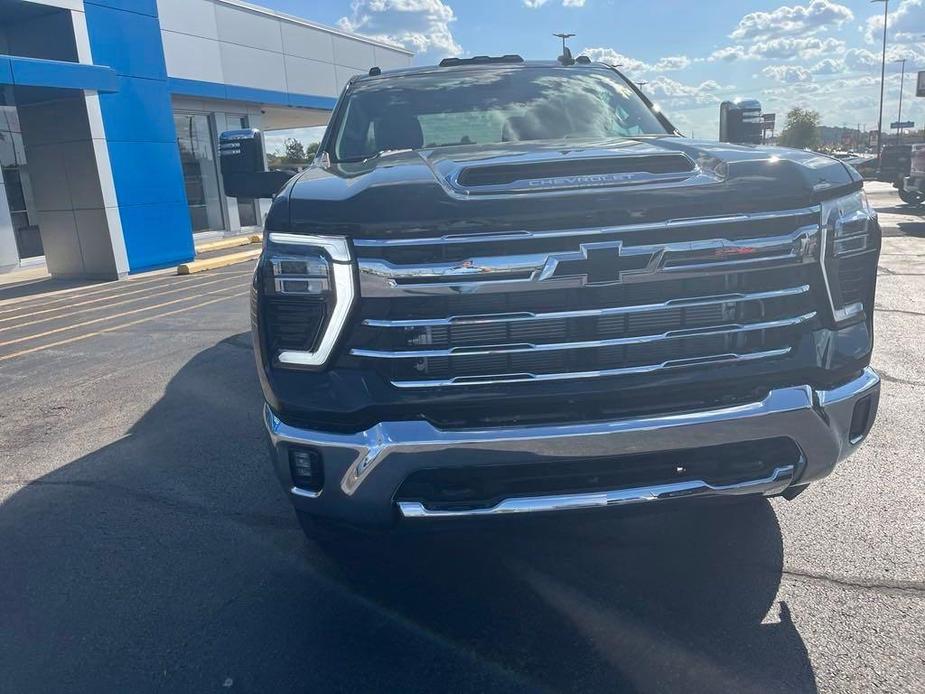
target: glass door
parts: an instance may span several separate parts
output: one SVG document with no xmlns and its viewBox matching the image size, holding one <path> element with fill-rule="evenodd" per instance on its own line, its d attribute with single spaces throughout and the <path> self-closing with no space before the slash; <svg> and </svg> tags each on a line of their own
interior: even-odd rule
<svg viewBox="0 0 925 694">
<path fill-rule="evenodd" d="M 242 228 L 260 226 L 260 221 L 257 204 L 257 201 L 251 198 L 236 198 L 240 222 Z M 228 114 L 228 121 L 229 127 L 237 129 L 246 129 L 250 127 L 247 115 L 234 115 Z"/>
<path fill-rule="evenodd" d="M 210 230 L 222 230 L 226 228 L 222 209 L 214 135 L 210 115 L 175 111 L 174 118 L 190 216 L 194 232 Z"/>
</svg>

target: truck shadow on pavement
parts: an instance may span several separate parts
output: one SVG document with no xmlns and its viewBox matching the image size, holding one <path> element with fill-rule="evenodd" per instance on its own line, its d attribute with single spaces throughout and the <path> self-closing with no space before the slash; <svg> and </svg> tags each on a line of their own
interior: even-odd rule
<svg viewBox="0 0 925 694">
<path fill-rule="evenodd" d="M 236 335 L 198 354 L 173 377 L 163 396 L 122 438 L 29 484 L 0 504 L 0 691 L 670 691 L 816 691 L 812 665 L 785 603 L 776 601 L 784 563 L 781 531 L 768 501 L 640 515 L 560 516 L 436 533 L 403 533 L 389 539 L 322 546 L 305 542 L 267 461 L 259 412 L 261 401 L 247 335 Z"/>
</svg>

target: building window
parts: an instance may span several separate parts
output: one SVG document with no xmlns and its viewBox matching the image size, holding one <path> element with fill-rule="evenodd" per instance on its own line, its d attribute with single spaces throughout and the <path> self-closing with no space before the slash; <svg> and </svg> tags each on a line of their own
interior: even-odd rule
<svg viewBox="0 0 925 694">
<path fill-rule="evenodd" d="M 9 88 L 0 89 L 0 169 L 2 169 L 2 180 L 9 210 L 13 234 L 20 259 L 38 257 L 44 254 L 24 151 L 17 110 Z"/>
<path fill-rule="evenodd" d="M 221 230 L 226 229 L 222 209 L 215 142 L 210 116 L 206 114 L 175 112 L 174 118 L 190 216 L 194 231 Z"/>
</svg>

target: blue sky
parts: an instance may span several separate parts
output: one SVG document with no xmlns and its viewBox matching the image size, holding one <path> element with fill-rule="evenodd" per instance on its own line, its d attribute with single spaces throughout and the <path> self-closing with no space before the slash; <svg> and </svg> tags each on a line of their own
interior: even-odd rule
<svg viewBox="0 0 925 694">
<path fill-rule="evenodd" d="M 716 139 L 719 101 L 738 96 L 761 99 L 765 112 L 778 112 L 780 121 L 791 106 L 800 105 L 821 111 L 824 124 L 876 127 L 879 88 L 882 5 L 863 0 L 612 0 L 257 0 L 260 4 L 307 19 L 404 45 L 416 52 L 416 63 L 430 63 L 448 55 L 519 53 L 526 58 L 555 58 L 560 44 L 551 34 L 562 30 L 577 34 L 570 42 L 576 55 L 583 51 L 595 59 L 623 63 L 625 72 L 634 80 L 647 80 L 646 90 L 685 133 Z M 925 125 L 925 98 L 915 99 L 915 69 L 925 70 L 925 0 L 890 0 L 889 60 L 908 58 L 903 120 L 915 120 L 918 127 Z M 884 123 L 896 120 L 899 95 L 899 65 L 889 64 Z"/>
</svg>

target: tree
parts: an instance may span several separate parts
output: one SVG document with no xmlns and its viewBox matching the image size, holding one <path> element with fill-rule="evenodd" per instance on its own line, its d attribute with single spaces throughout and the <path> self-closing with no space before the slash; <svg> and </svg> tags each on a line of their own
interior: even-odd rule
<svg viewBox="0 0 925 694">
<path fill-rule="evenodd" d="M 780 136 L 778 141 L 781 146 L 803 149 L 814 149 L 819 147 L 821 143 L 820 128 L 820 113 L 811 110 L 795 107 L 787 113 L 786 125 Z"/>
<path fill-rule="evenodd" d="M 300 141 L 294 138 L 287 138 L 285 141 L 285 151 L 283 159 L 289 163 L 296 164 L 306 163 L 306 154 L 304 146 Z"/>
</svg>

